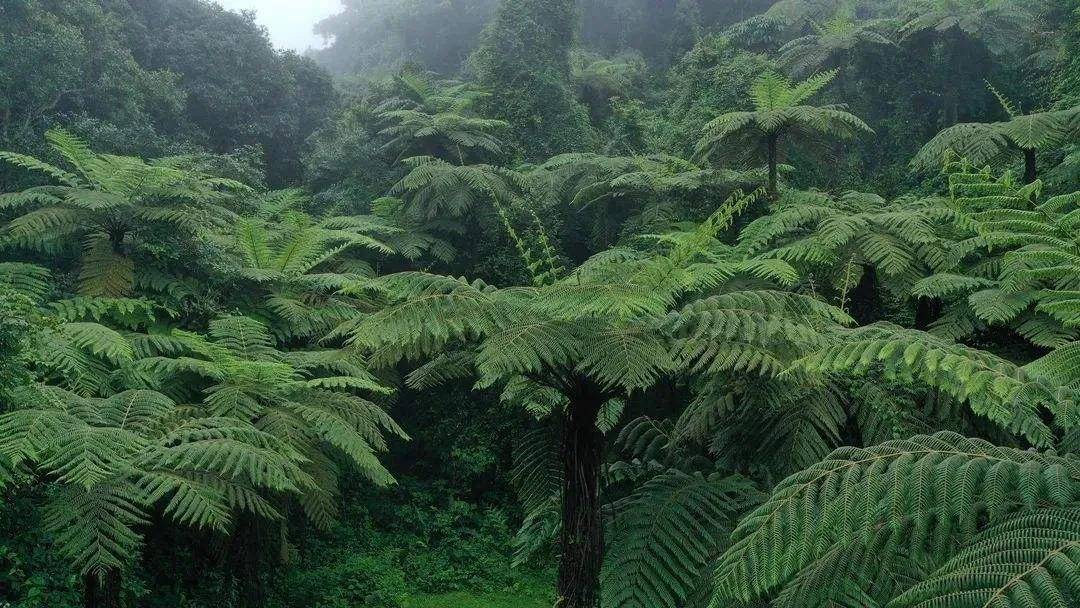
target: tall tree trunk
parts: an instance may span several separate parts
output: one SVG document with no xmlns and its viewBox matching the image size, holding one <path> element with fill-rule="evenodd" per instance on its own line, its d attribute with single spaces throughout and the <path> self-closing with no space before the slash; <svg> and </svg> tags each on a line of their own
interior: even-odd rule
<svg viewBox="0 0 1080 608">
<path fill-rule="evenodd" d="M 931 324 L 941 316 L 942 304 L 941 300 L 934 298 L 929 298 L 921 297 L 916 299 L 916 306 L 914 322 L 914 328 L 922 331 L 926 331 L 930 328 Z"/>
<path fill-rule="evenodd" d="M 880 296 L 880 291 L 877 286 L 876 267 L 872 265 L 865 265 L 860 280 L 848 294 L 849 303 L 848 312 L 860 325 L 866 325 L 878 321 L 882 307 Z"/>
<path fill-rule="evenodd" d="M 229 538 L 229 559 L 232 566 L 232 570 L 239 580 L 240 586 L 239 605 L 245 608 L 260 608 L 265 605 L 267 600 L 261 575 L 266 571 L 267 566 L 264 557 L 272 548 L 265 522 L 250 513 L 242 513 L 237 516 L 234 528 Z"/>
<path fill-rule="evenodd" d="M 560 452 L 564 473 L 560 544 L 561 554 L 557 584 L 558 608 L 596 608 L 599 600 L 599 576 L 603 553 L 603 535 L 599 491 L 599 479 L 603 442 L 603 436 L 596 426 L 596 419 L 603 402 L 600 396 L 583 395 L 571 399 L 563 424 L 562 444 Z"/>
<path fill-rule="evenodd" d="M 92 573 L 83 575 L 83 582 L 84 604 L 85 608 L 117 608 L 121 607 L 120 596 L 121 586 L 120 571 L 111 568 L 102 579 Z"/>
<path fill-rule="evenodd" d="M 1037 163 L 1036 150 L 1032 149 L 1024 149 L 1023 151 L 1025 164 L 1024 183 L 1030 184 L 1037 180 Z"/>
<path fill-rule="evenodd" d="M 778 135 L 769 135 L 767 143 L 768 167 L 768 195 L 774 200 L 778 198 L 778 151 Z"/>
</svg>

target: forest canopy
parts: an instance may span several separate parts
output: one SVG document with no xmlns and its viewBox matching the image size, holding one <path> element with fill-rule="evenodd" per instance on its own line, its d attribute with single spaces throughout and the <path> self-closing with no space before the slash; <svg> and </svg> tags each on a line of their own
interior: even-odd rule
<svg viewBox="0 0 1080 608">
<path fill-rule="evenodd" d="M 22 608 L 542 608 L 1075 608 L 1080 598 L 1080 5 L 1066 0 L 347 0 L 313 28 L 327 43 L 303 53 L 275 48 L 254 12 L 233 12 L 210 0 L 0 0 L 0 605 Z"/>
</svg>

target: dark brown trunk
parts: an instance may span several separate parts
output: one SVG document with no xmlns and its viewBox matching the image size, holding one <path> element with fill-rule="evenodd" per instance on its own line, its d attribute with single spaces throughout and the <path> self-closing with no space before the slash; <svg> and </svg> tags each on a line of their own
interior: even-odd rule
<svg viewBox="0 0 1080 608">
<path fill-rule="evenodd" d="M 1024 184 L 1030 184 L 1036 181 L 1037 177 L 1037 162 L 1036 151 L 1032 149 L 1024 149 L 1023 151 L 1025 163 Z"/>
<path fill-rule="evenodd" d="M 580 396 L 572 399 L 564 420 L 560 457 L 562 461 L 564 473 L 560 544 L 561 554 L 557 584 L 558 608 L 595 608 L 599 601 L 599 576 L 603 553 L 603 539 L 599 490 L 599 480 L 603 441 L 603 436 L 596 426 L 596 419 L 603 401 L 600 397 Z"/>
<path fill-rule="evenodd" d="M 778 198 L 778 161 L 777 157 L 778 139 L 776 135 L 770 135 L 767 143 L 768 167 L 768 195 L 774 200 Z"/>
<path fill-rule="evenodd" d="M 113 569 L 108 571 L 104 577 L 99 577 L 94 573 L 83 575 L 84 595 L 84 608 L 117 608 L 121 607 L 120 596 L 120 574 L 118 570 Z"/>
<path fill-rule="evenodd" d="M 869 324 L 878 320 L 882 306 L 876 278 L 876 267 L 867 264 L 863 270 L 860 280 L 849 293 L 849 314 L 861 325 Z"/>
<path fill-rule="evenodd" d="M 263 556 L 270 550 L 271 544 L 263 521 L 253 515 L 245 513 L 239 515 L 236 519 L 235 527 L 229 539 L 229 551 L 232 568 L 240 583 L 239 605 L 245 608 L 259 608 L 265 605 L 267 600 L 261 575 L 265 572 L 267 564 L 264 563 Z"/>
<path fill-rule="evenodd" d="M 915 329 L 923 331 L 928 330 L 931 324 L 941 316 L 942 302 L 935 298 L 918 298 L 916 301 L 916 307 L 914 323 Z"/>
</svg>

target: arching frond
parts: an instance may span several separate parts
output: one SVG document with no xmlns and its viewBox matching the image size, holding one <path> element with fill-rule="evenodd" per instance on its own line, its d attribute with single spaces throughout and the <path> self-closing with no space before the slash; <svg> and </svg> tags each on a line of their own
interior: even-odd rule
<svg viewBox="0 0 1080 608">
<path fill-rule="evenodd" d="M 1044 509 L 1010 518 L 983 531 L 967 546 L 929 577 L 890 602 L 890 608 L 930 606 L 945 602 L 958 608 L 992 606 L 1007 608 L 1032 605 L 1057 606 L 1071 606 L 1080 600 L 1080 588 L 1076 576 L 1080 569 L 1080 507 L 1074 505 L 1068 508 Z"/>
<path fill-rule="evenodd" d="M 889 442 L 869 448 L 841 448 L 824 461 L 781 482 L 774 490 L 772 497 L 742 520 L 733 534 L 731 548 L 724 554 L 716 571 L 714 605 L 728 597 L 749 600 L 791 579 L 803 568 L 823 557 L 833 546 L 871 545 L 880 540 L 904 543 L 915 553 L 937 546 L 954 531 L 976 529 L 983 516 L 1002 523 L 1022 508 L 1046 504 L 1067 506 L 1076 501 L 1079 488 L 1077 462 L 1054 455 L 995 446 L 983 440 L 965 438 L 951 432 Z"/>
<path fill-rule="evenodd" d="M 619 507 L 602 574 L 604 605 L 616 607 L 631 606 L 679 607 L 707 582 L 709 566 L 723 546 L 733 517 L 751 503 L 756 489 L 746 480 L 737 476 L 690 474 L 671 469 L 646 482 Z"/>
</svg>

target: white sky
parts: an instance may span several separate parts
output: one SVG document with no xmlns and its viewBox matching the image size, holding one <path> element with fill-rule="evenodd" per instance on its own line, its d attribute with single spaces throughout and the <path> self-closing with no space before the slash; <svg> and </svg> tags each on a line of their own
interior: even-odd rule
<svg viewBox="0 0 1080 608">
<path fill-rule="evenodd" d="M 233 10 L 252 10 L 256 12 L 258 22 L 266 28 L 275 47 L 302 52 L 308 48 L 322 48 L 324 39 L 312 32 L 314 25 L 325 17 L 341 12 L 342 8 L 340 0 L 217 0 L 223 7 Z"/>
</svg>

